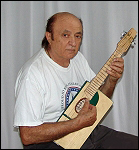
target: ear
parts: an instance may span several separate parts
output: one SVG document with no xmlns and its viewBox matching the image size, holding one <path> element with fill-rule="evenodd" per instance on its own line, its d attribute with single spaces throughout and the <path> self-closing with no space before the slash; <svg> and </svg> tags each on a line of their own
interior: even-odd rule
<svg viewBox="0 0 139 150">
<path fill-rule="evenodd" d="M 50 45 L 52 40 L 51 37 L 51 33 L 50 32 L 47 32 L 45 33 L 46 37 L 47 41 L 48 39 L 48 41 Z"/>
</svg>

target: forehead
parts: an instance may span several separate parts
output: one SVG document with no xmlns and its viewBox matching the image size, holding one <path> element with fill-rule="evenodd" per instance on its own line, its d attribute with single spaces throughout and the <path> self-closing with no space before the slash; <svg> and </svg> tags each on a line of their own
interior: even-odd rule
<svg viewBox="0 0 139 150">
<path fill-rule="evenodd" d="M 54 31 L 62 32 L 67 31 L 76 32 L 74 33 L 78 32 L 82 32 L 82 25 L 80 21 L 77 17 L 70 15 L 65 15 L 63 16 L 58 16 L 55 22 L 53 27 Z"/>
</svg>

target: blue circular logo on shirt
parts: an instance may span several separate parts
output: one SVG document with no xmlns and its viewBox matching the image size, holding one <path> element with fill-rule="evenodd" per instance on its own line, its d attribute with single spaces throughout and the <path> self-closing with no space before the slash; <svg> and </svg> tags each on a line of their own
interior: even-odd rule
<svg viewBox="0 0 139 150">
<path fill-rule="evenodd" d="M 65 107 L 67 107 L 72 100 L 73 100 L 75 95 L 77 94 L 80 89 L 81 88 L 73 86 L 68 88 L 66 93 L 65 96 Z"/>
</svg>

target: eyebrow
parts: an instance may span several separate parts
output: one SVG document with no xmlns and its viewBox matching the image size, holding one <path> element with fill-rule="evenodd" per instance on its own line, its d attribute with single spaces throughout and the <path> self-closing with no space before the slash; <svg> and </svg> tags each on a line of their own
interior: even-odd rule
<svg viewBox="0 0 139 150">
<path fill-rule="evenodd" d="M 82 32 L 78 32 L 75 34 L 81 34 L 82 36 Z"/>
<path fill-rule="evenodd" d="M 71 33 L 72 32 L 68 30 L 64 30 L 63 32 L 67 32 Z M 82 36 L 82 32 L 77 32 L 74 34 L 81 34 Z"/>
</svg>

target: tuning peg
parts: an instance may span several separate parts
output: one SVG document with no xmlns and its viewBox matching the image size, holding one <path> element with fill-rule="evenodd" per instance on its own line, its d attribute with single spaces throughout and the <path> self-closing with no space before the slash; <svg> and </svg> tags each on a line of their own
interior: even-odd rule
<svg viewBox="0 0 139 150">
<path fill-rule="evenodd" d="M 134 48 L 134 45 L 136 45 L 135 38 L 131 44 L 131 48 Z"/>
<path fill-rule="evenodd" d="M 125 31 L 124 30 L 121 34 L 120 40 L 121 39 L 128 33 Z"/>
<path fill-rule="evenodd" d="M 134 38 L 134 40 L 132 42 L 130 47 L 133 48 L 134 48 L 134 45 L 136 45 L 136 40 L 137 34 Z"/>
</svg>

